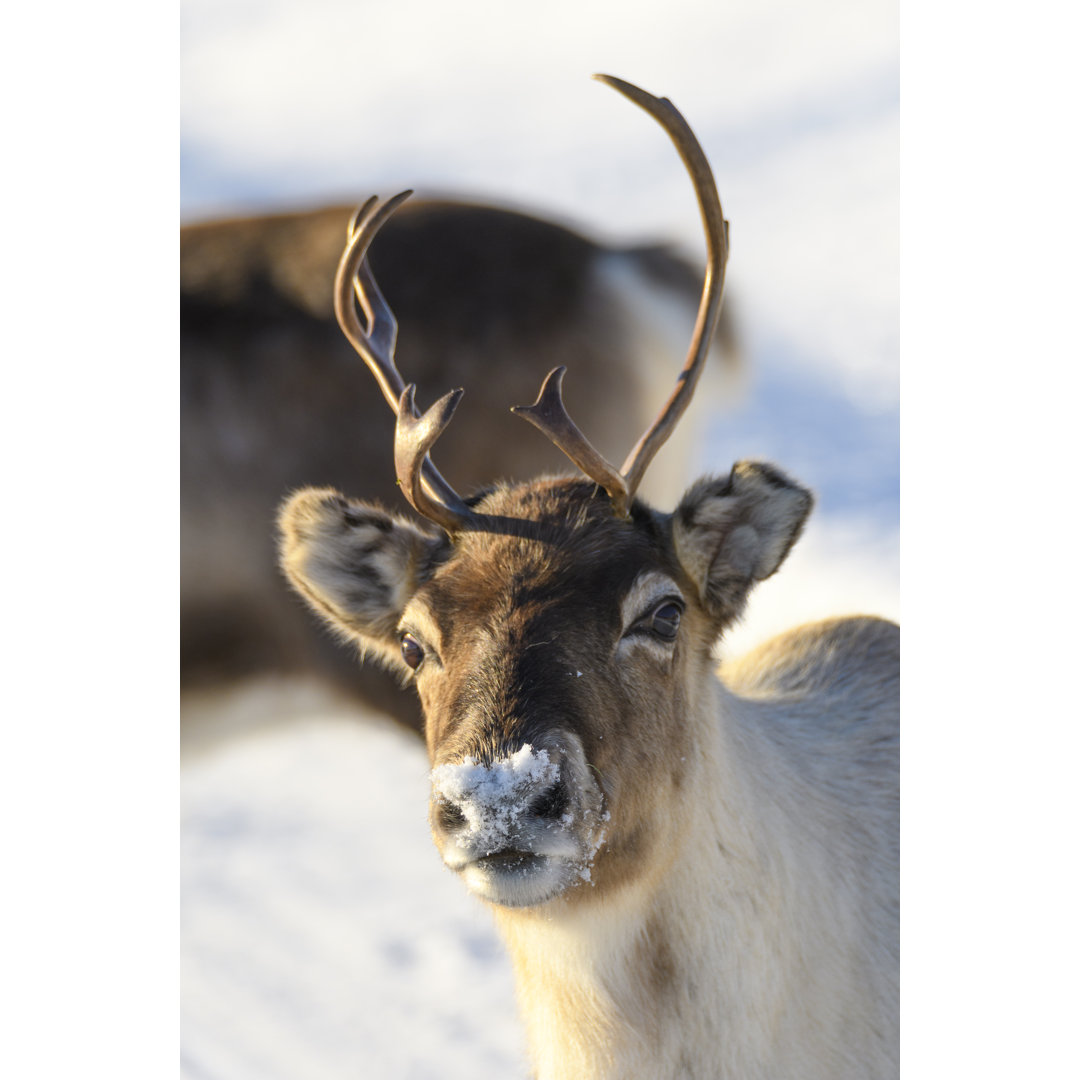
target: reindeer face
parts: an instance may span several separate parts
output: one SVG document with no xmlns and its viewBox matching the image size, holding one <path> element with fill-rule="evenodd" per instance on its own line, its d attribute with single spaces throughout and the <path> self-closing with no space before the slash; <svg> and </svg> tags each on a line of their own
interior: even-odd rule
<svg viewBox="0 0 1080 1080">
<path fill-rule="evenodd" d="M 433 836 L 445 862 L 484 900 L 507 906 L 532 906 L 561 898 L 577 903 L 655 871 L 676 848 L 703 732 L 694 727 L 713 643 L 720 627 L 736 613 L 752 582 L 775 570 L 802 523 L 810 498 L 767 466 L 737 466 L 729 479 L 695 486 L 674 515 L 659 515 L 638 503 L 629 522 L 614 518 L 607 498 L 588 482 L 553 479 L 496 491 L 477 502 L 489 528 L 460 534 L 453 544 L 327 491 L 302 491 L 283 510 L 283 565 L 299 589 L 334 625 L 409 673 L 422 700 L 432 775 L 430 814 Z"/>
<path fill-rule="evenodd" d="M 469 533 L 405 606 L 398 628 L 424 709 L 432 768 L 431 825 L 443 859 L 483 899 L 514 906 L 541 903 L 584 881 L 600 887 L 619 870 L 617 854 L 625 846 L 622 822 L 633 817 L 635 853 L 641 855 L 643 803 L 670 789 L 688 751 L 683 685 L 690 643 L 682 626 L 694 590 L 670 555 L 663 522 L 643 509 L 632 522 L 617 521 L 591 483 L 567 482 L 497 492 L 479 504 L 483 514 L 530 521 L 529 536 Z M 593 867 L 601 845 L 606 857 Z"/>
</svg>

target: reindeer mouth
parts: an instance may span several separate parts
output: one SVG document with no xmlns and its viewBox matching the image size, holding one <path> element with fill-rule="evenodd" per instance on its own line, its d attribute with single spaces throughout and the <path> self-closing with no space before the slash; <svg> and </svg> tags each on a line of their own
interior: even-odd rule
<svg viewBox="0 0 1080 1080">
<path fill-rule="evenodd" d="M 547 860 L 544 856 L 525 851 L 510 849 L 483 856 L 475 860 L 475 864 L 482 866 L 486 870 L 503 873 L 527 873 L 542 865 Z"/>
<path fill-rule="evenodd" d="M 469 889 L 484 900 L 507 907 L 526 907 L 544 903 L 561 893 L 569 882 L 570 876 L 565 859 L 515 849 L 507 849 L 479 857 L 457 868 Z"/>
</svg>

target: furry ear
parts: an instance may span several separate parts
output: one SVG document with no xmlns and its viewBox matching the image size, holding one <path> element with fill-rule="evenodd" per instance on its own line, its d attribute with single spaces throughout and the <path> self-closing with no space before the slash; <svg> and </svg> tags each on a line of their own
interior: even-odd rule
<svg viewBox="0 0 1080 1080">
<path fill-rule="evenodd" d="M 673 516 L 673 536 L 678 560 L 697 586 L 702 604 L 711 615 L 726 625 L 740 615 L 753 584 L 771 576 L 780 566 L 800 534 L 813 503 L 812 495 L 769 464 L 738 461 L 726 479 L 707 478 L 698 482 L 685 494 Z"/>
<path fill-rule="evenodd" d="M 396 626 L 407 602 L 448 551 L 448 541 L 369 504 L 350 501 L 332 488 L 305 488 L 283 502 L 278 518 L 280 565 L 294 588 L 333 629 L 395 667 L 402 666 L 396 634 Z"/>
</svg>

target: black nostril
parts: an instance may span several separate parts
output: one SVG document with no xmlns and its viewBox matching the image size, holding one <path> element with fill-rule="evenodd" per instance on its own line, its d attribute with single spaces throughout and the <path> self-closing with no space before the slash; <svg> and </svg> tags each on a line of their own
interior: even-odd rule
<svg viewBox="0 0 1080 1080">
<path fill-rule="evenodd" d="M 441 802 L 438 808 L 437 815 L 438 825 L 445 831 L 450 832 L 460 829 L 466 824 L 466 817 L 458 805 L 450 802 Z"/>
<path fill-rule="evenodd" d="M 555 819 L 560 817 L 568 810 L 569 800 L 567 790 L 562 782 L 558 782 L 538 796 L 532 803 L 530 807 L 530 812 L 534 817 Z"/>
</svg>

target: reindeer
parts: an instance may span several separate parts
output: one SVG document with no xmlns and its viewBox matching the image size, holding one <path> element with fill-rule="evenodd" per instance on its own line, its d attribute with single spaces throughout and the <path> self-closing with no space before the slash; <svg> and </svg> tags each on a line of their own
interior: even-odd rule
<svg viewBox="0 0 1080 1080">
<path fill-rule="evenodd" d="M 539 428 L 586 475 L 497 484 L 461 499 L 435 467 L 428 453 L 449 422 L 462 392 L 454 390 L 421 414 L 394 363 L 396 324 L 364 257 L 372 237 L 404 197 L 367 203 L 354 220 L 335 284 L 336 312 L 348 339 L 369 365 L 396 414 L 395 463 L 402 494 L 429 525 L 419 525 L 325 487 L 298 491 L 280 513 L 281 564 L 294 587 L 336 631 L 411 680 L 422 704 L 431 770 L 430 824 L 442 860 L 491 911 L 510 952 L 536 1074 L 539 1078 L 829 1078 L 888 1078 L 898 1072 L 898 626 L 870 617 L 839 618 L 794 629 L 717 671 L 712 646 L 742 611 L 754 584 L 776 573 L 805 525 L 811 494 L 772 465 L 740 460 L 727 475 L 698 480 L 669 514 L 636 497 L 644 472 L 690 401 L 718 315 L 727 258 L 727 224 L 703 150 L 675 106 L 616 78 L 597 76 L 652 115 L 671 136 L 692 178 L 707 233 L 708 265 L 693 339 L 675 391 L 619 470 L 607 462 L 570 418 L 561 397 L 562 368 L 551 372 L 535 405 L 512 410 Z"/>
<path fill-rule="evenodd" d="M 280 586 L 272 524 L 281 492 L 308 482 L 362 490 L 382 499 L 393 498 L 392 420 L 372 393 L 354 379 L 355 356 L 335 324 L 330 296 L 350 207 L 332 206 L 315 210 L 190 224 L 180 230 L 182 387 L 181 496 L 181 652 L 184 689 L 225 686 L 264 672 L 300 673 L 356 695 L 419 731 L 419 709 L 384 670 L 354 663 Z M 701 281 L 693 267 L 663 246 L 605 246 L 554 222 L 497 207 L 433 199 L 410 202 L 388 223 L 369 254 L 389 299 L 407 326 L 399 359 L 423 381 L 469 381 L 481 390 L 476 414 L 491 417 L 451 451 L 450 470 L 482 480 L 558 466 L 559 454 L 517 438 L 517 420 L 491 415 L 507 395 L 528 395 L 555 358 L 574 369 L 589 427 L 614 446 L 629 415 L 645 425 L 667 392 L 657 356 L 676 355 L 694 316 Z M 689 440 L 668 455 L 656 484 L 683 484 Z M 721 326 L 721 356 L 730 372 L 739 364 L 730 319 Z"/>
</svg>

